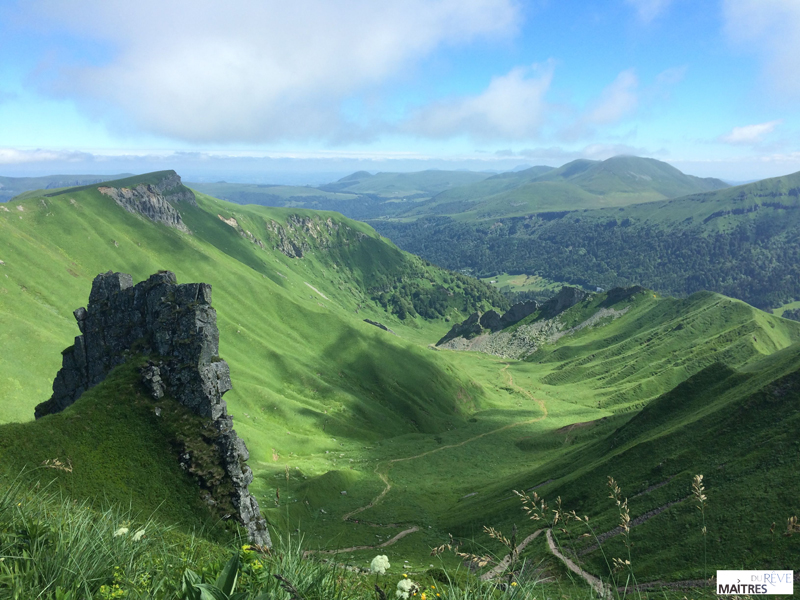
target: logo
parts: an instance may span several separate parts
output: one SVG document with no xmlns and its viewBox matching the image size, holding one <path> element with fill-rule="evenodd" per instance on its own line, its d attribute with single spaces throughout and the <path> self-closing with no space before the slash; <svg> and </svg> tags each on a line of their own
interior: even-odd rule
<svg viewBox="0 0 800 600">
<path fill-rule="evenodd" d="M 739 571 L 729 570 L 717 570 L 717 594 L 734 595 L 793 595 L 793 570 L 743 570 Z"/>
</svg>

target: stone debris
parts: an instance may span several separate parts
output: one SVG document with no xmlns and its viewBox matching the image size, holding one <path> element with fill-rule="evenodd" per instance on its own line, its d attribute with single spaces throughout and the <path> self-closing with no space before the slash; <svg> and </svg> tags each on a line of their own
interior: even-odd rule
<svg viewBox="0 0 800 600">
<path fill-rule="evenodd" d="M 134 353 L 152 357 L 140 372 L 144 385 L 156 401 L 168 394 L 196 414 L 209 419 L 217 433 L 215 441 L 226 475 L 232 482 L 231 502 L 237 511 L 237 519 L 246 527 L 251 543 L 271 547 L 271 539 L 257 502 L 247 489 L 253 478 L 252 470 L 244 463 L 250 457 L 245 444 L 236 434 L 222 395 L 231 389 L 230 371 L 227 363 L 218 356 L 219 332 L 216 323 L 216 312 L 211 306 L 211 286 L 203 283 L 177 284 L 174 272 L 162 271 L 134 286 L 131 275 L 109 271 L 94 278 L 88 306 L 73 311 L 82 335 L 76 337 L 73 346 L 63 351 L 62 367 L 55 378 L 52 397 L 35 408 L 35 418 L 59 412 L 71 405 L 87 390 L 101 382 L 115 366 L 123 363 Z"/>
</svg>

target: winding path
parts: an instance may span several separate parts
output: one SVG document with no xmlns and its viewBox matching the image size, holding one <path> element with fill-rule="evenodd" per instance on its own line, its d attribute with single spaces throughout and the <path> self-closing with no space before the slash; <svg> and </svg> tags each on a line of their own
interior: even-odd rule
<svg viewBox="0 0 800 600">
<path fill-rule="evenodd" d="M 389 540 L 381 544 L 372 546 L 368 545 L 356 546 L 347 548 L 343 548 L 335 550 L 310 550 L 305 552 L 304 555 L 313 554 L 333 554 L 356 551 L 357 550 L 364 550 L 384 548 L 392 545 L 404 537 L 419 530 L 419 526 L 414 526 L 399 533 Z"/>
<path fill-rule="evenodd" d="M 388 477 L 388 472 L 393 464 L 417 459 L 437 453 L 445 450 L 462 446 L 487 436 L 517 427 L 534 423 L 544 420 L 548 415 L 546 404 L 541 400 L 536 398 L 526 390 L 514 384 L 512 375 L 506 371 L 511 363 L 506 363 L 500 372 L 508 377 L 508 385 L 537 403 L 543 413 L 542 416 L 527 420 L 508 424 L 493 430 L 482 433 L 457 443 L 445 445 L 413 456 L 394 459 L 380 463 L 375 468 L 375 472 L 385 485 L 384 489 L 368 504 L 343 515 L 342 520 L 347 521 L 357 514 L 373 507 L 385 497 L 392 487 Z M 386 467 L 385 472 L 381 472 L 381 467 Z"/>
</svg>

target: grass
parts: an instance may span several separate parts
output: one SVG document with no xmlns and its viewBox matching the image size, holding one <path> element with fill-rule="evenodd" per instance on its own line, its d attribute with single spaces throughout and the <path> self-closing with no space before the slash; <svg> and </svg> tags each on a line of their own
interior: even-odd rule
<svg viewBox="0 0 800 600">
<path fill-rule="evenodd" d="M 136 282 L 163 267 L 177 272 L 178 282 L 211 282 L 221 335 L 220 355 L 230 363 L 234 389 L 225 396 L 237 430 L 249 446 L 255 479 L 251 487 L 276 534 L 295 544 L 300 529 L 304 550 L 373 546 L 345 553 L 340 560 L 365 569 L 378 551 L 422 580 L 431 565 L 453 574 L 461 561 L 453 555 L 431 561 L 429 551 L 453 533 L 479 548 L 486 523 L 508 532 L 521 514 L 511 490 L 533 488 L 549 498 L 561 494 L 565 507 L 596 516 L 599 534 L 613 528 L 617 518 L 601 500 L 605 475 L 613 475 L 630 498 L 631 518 L 689 495 L 691 476 L 704 472 L 707 491 L 708 565 L 736 566 L 768 557 L 762 522 L 747 507 L 757 500 L 770 520 L 783 521 L 793 509 L 796 491 L 790 481 L 798 460 L 789 435 L 793 412 L 779 423 L 764 407 L 751 409 L 756 427 L 744 447 L 738 443 L 745 386 L 771 382 L 793 372 L 797 325 L 717 295 L 704 293 L 681 301 L 640 293 L 622 318 L 580 330 L 522 362 L 471 353 L 437 352 L 427 347 L 465 314 L 452 307 L 450 320 L 398 319 L 371 300 L 369 288 L 400 272 L 459 292 L 447 274 L 399 251 L 368 227 L 332 213 L 235 205 L 198 194 L 198 208 L 180 206 L 190 236 L 126 213 L 105 197 L 89 189 L 42 199 L 34 194 L 0 215 L 0 335 L 7 359 L 0 363 L 0 421 L 3 464 L 13 469 L 35 464 L 57 480 L 52 487 L 72 497 L 114 500 L 150 516 L 170 489 L 181 502 L 196 497 L 178 476 L 167 482 L 143 473 L 146 455 L 170 478 L 164 441 L 175 433 L 144 431 L 150 415 L 146 397 L 118 407 L 127 394 L 122 380 L 85 397 L 92 414 L 76 403 L 72 414 L 85 414 L 79 427 L 68 412 L 30 424 L 34 405 L 50 396 L 49 386 L 60 364 L 60 353 L 78 332 L 70 311 L 85 304 L 92 277 L 109 269 L 132 273 Z M 694 578 L 702 561 L 697 509 L 680 502 L 631 531 L 638 580 Z M 162 504 L 156 515 L 183 537 L 205 525 L 185 506 Z M 544 539 L 535 539 L 522 558 L 547 565 L 567 594 L 582 589 L 549 556 Z M 306 250 L 302 258 L 290 258 L 280 252 L 276 225 Z M 599 295 L 564 317 L 576 325 L 604 301 Z M 205 574 L 211 583 L 229 558 L 230 547 L 214 544 L 218 565 Z M 71 460 L 73 474 L 41 466 L 43 460 Z M 113 414 L 139 415 L 141 424 L 127 432 Z M 93 446 L 100 428 L 109 428 L 107 457 Z M 419 528 L 388 547 L 376 548 L 413 525 Z M 388 324 L 397 336 L 362 322 L 365 317 Z M 792 557 L 791 539 L 780 538 L 774 547 Z M 683 537 L 691 529 L 688 546 L 674 547 L 662 541 Z M 591 555 L 583 564 L 598 573 L 606 567 Z M 131 457 L 110 442 L 119 438 L 131 447 Z M 101 477 L 75 471 L 94 464 Z M 735 530 L 737 521 L 747 523 L 746 533 L 720 533 Z M 633 495 L 668 479 L 668 483 L 633 499 Z M 767 473 L 758 469 L 765 461 L 777 463 Z M 346 521 L 343 516 L 374 502 Z M 496 590 L 473 591 L 489 598 Z"/>
</svg>

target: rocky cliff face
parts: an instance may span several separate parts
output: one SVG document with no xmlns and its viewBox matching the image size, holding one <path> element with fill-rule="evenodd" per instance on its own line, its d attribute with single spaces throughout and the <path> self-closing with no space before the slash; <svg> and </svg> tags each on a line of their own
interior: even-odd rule
<svg viewBox="0 0 800 600">
<path fill-rule="evenodd" d="M 184 223 L 180 214 L 173 204 L 180 202 L 196 205 L 194 193 L 183 185 L 179 176 L 174 172 L 154 184 L 139 184 L 132 188 L 100 186 L 97 191 L 112 198 L 116 203 L 129 212 L 143 216 L 155 222 L 161 223 L 187 233 L 190 231 Z"/>
<path fill-rule="evenodd" d="M 160 272 L 134 286 L 131 275 L 109 271 L 94 278 L 88 306 L 74 311 L 82 335 L 76 337 L 74 345 L 63 352 L 62 367 L 53 383 L 53 395 L 48 401 L 36 406 L 35 418 L 62 411 L 76 401 L 82 393 L 102 381 L 112 369 L 134 355 L 145 355 L 150 359 L 141 372 L 143 383 L 156 400 L 169 395 L 193 412 L 210 420 L 216 433 L 213 437 L 229 485 L 230 499 L 213 498 L 210 504 L 226 504 L 228 499 L 237 512 L 238 520 L 246 527 L 252 543 L 270 547 L 271 543 L 264 518 L 260 515 L 258 503 L 247 489 L 254 476 L 245 462 L 249 456 L 243 441 L 236 435 L 222 395 L 231 389 L 229 366 L 218 355 L 219 333 L 216 324 L 216 312 L 211 306 L 211 285 L 200 283 L 177 285 L 175 275 L 169 271 Z M 183 456 L 182 462 L 191 463 L 191 456 Z"/>
<path fill-rule="evenodd" d="M 324 250 L 336 245 L 347 245 L 359 241 L 365 237 L 364 233 L 351 230 L 349 226 L 335 222 L 330 217 L 324 220 L 318 216 L 310 217 L 298 215 L 290 215 L 283 226 L 273 220 L 267 224 L 267 229 L 274 237 L 274 248 L 291 258 L 301 258 L 311 250 Z"/>
<path fill-rule="evenodd" d="M 477 312 L 472 314 L 464 321 L 454 325 L 446 335 L 436 343 L 437 347 L 449 341 L 458 338 L 470 339 L 483 334 L 497 332 L 518 322 L 536 311 L 539 307 L 537 302 L 532 300 L 513 305 L 507 312 L 501 315 L 492 309 L 482 314 Z"/>
</svg>

